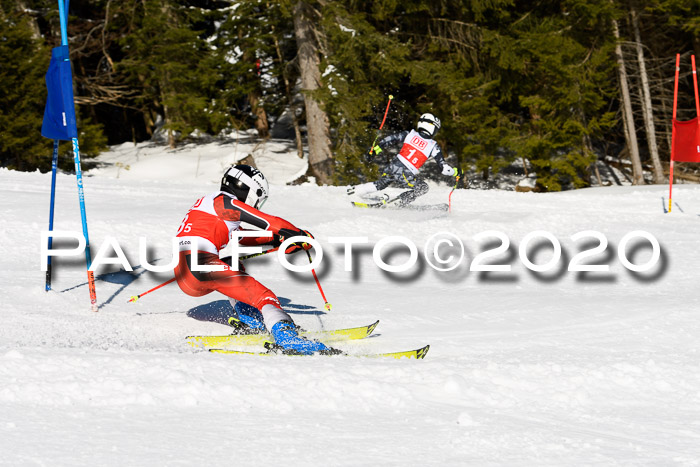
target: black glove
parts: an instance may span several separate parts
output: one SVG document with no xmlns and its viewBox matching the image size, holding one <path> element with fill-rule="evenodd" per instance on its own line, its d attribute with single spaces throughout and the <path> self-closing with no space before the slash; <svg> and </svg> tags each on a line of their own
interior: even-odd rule
<svg viewBox="0 0 700 467">
<path fill-rule="evenodd" d="M 296 236 L 304 236 L 314 238 L 308 231 L 303 230 L 283 229 L 280 229 L 276 237 L 277 244 L 274 246 L 279 246 L 288 238 Z M 295 242 L 286 248 L 285 253 L 288 254 L 294 253 L 298 251 L 311 249 L 309 248 L 313 247 L 308 243 L 304 242 Z"/>
</svg>

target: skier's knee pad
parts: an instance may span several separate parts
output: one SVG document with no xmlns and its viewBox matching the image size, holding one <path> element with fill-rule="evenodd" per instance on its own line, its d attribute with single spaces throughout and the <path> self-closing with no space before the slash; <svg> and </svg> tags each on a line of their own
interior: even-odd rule
<svg viewBox="0 0 700 467">
<path fill-rule="evenodd" d="M 414 187 L 413 191 L 415 192 L 416 196 L 421 196 L 425 194 L 429 191 L 429 187 L 427 183 L 423 180 L 419 179 L 414 182 Z"/>
</svg>

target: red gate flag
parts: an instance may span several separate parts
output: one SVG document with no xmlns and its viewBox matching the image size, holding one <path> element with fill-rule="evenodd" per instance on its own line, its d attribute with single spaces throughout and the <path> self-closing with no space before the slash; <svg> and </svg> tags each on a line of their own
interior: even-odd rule
<svg viewBox="0 0 700 467">
<path fill-rule="evenodd" d="M 672 197 L 674 161 L 685 162 L 700 162 L 700 98 L 699 98 L 695 56 L 691 54 L 692 74 L 695 95 L 696 115 L 694 119 L 686 121 L 680 121 L 676 120 L 679 71 L 680 67 L 680 54 L 677 54 L 676 61 L 672 123 L 672 135 L 670 159 L 669 196 L 669 207 L 667 212 L 670 213 L 672 208 Z"/>
<path fill-rule="evenodd" d="M 680 162 L 700 162 L 700 131 L 698 131 L 698 117 L 691 120 L 685 121 L 673 120 L 673 149 L 672 160 Z"/>
</svg>

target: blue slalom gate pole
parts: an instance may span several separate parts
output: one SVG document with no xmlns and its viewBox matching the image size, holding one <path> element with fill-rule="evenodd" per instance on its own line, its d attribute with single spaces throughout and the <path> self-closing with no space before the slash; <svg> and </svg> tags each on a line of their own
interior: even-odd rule
<svg viewBox="0 0 700 467">
<path fill-rule="evenodd" d="M 61 45 L 68 45 L 67 40 L 68 35 L 67 34 L 67 18 L 68 0 L 66 0 L 65 5 L 62 0 L 58 0 L 59 10 L 60 23 L 61 35 Z"/>
<path fill-rule="evenodd" d="M 98 311 L 97 305 L 95 284 L 94 277 L 94 273 L 90 270 L 91 264 L 91 254 L 87 224 L 86 211 L 84 198 L 83 181 L 80 160 L 79 147 L 77 138 L 72 138 L 72 143 L 77 181 L 80 208 L 83 234 L 86 243 L 85 252 L 87 268 L 88 282 L 92 311 Z"/>
<path fill-rule="evenodd" d="M 91 253 L 88 233 L 82 174 L 80 159 L 79 146 L 77 137 L 71 138 L 72 144 L 77 182 L 83 234 L 86 243 L 85 252 L 87 268 L 88 284 L 92 311 L 98 312 L 94 274 L 91 270 L 90 272 L 91 262 Z M 63 0 L 58 0 L 61 30 L 61 42 L 63 46 L 67 46 L 67 14 L 68 0 L 65 1 L 65 6 Z"/>
<path fill-rule="evenodd" d="M 50 201 L 49 227 L 49 231 L 53 231 L 54 208 L 55 204 L 55 192 L 57 169 L 57 164 L 59 145 L 59 140 L 54 140 L 52 164 L 51 200 Z M 47 258 L 46 284 L 44 289 L 47 291 L 51 290 L 51 283 L 52 269 L 51 260 L 52 256 L 48 255 Z M 52 250 L 52 243 L 53 237 L 49 236 L 48 241 L 48 250 Z"/>
</svg>

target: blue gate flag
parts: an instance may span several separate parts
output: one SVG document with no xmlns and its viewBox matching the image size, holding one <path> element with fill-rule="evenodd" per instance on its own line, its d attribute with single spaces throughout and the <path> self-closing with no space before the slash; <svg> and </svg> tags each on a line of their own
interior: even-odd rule
<svg viewBox="0 0 700 467">
<path fill-rule="evenodd" d="M 66 44 L 53 49 L 49 68 L 46 74 L 46 82 L 48 93 L 41 133 L 44 137 L 56 140 L 70 140 L 78 137 L 74 101 L 71 65 L 69 58 L 69 50 Z"/>
</svg>

